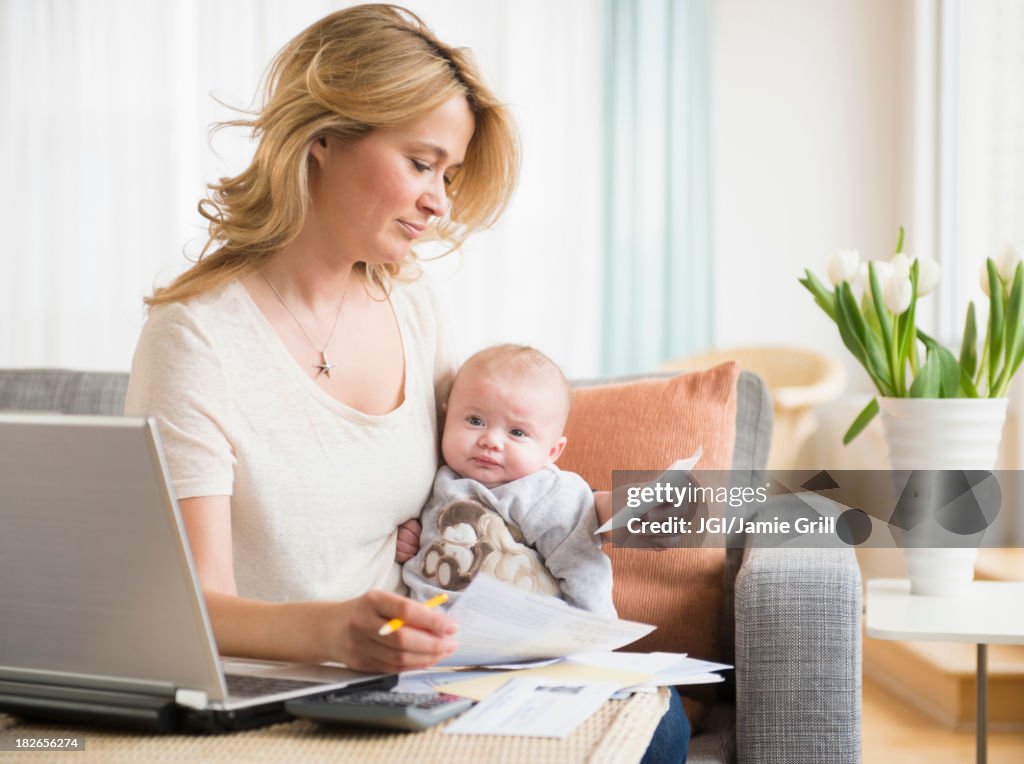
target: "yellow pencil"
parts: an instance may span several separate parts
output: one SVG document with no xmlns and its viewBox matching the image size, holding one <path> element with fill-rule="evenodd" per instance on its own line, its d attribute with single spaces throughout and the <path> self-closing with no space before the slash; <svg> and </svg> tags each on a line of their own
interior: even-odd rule
<svg viewBox="0 0 1024 764">
<path fill-rule="evenodd" d="M 404 621 L 399 618 L 394 618 L 389 621 L 379 629 L 379 635 L 384 636 L 388 635 L 400 629 L 404 625 Z M 427 608 L 434 608 L 446 602 L 449 599 L 447 594 L 441 593 L 423 603 Z"/>
</svg>

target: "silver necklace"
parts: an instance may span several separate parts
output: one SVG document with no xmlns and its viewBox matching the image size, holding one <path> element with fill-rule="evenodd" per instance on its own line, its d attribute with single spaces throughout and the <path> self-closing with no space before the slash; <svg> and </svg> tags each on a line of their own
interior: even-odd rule
<svg viewBox="0 0 1024 764">
<path fill-rule="evenodd" d="M 292 311 L 280 293 L 261 268 L 260 273 L 282 305 L 295 321 L 304 335 L 311 345 L 320 355 L 321 363 L 312 366 L 318 369 L 316 379 L 323 373 L 330 379 L 330 371 L 338 365 L 330 362 L 326 355 L 326 350 L 330 343 L 337 326 L 340 313 L 345 300 L 344 292 L 338 306 L 330 334 L 323 348 L 319 348 L 308 333 L 302 323 Z"/>
</svg>

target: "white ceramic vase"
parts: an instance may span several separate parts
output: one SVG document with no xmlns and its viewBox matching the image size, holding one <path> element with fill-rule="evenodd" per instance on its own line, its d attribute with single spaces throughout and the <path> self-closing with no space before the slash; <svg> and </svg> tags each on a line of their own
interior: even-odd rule
<svg viewBox="0 0 1024 764">
<path fill-rule="evenodd" d="M 995 465 L 1007 410 L 1008 399 L 931 399 L 878 397 L 892 470 L 992 470 Z M 904 552 L 912 594 L 935 596 L 958 596 L 965 593 L 973 579 L 977 548 L 931 548 L 913 544 L 912 532 Z"/>
</svg>

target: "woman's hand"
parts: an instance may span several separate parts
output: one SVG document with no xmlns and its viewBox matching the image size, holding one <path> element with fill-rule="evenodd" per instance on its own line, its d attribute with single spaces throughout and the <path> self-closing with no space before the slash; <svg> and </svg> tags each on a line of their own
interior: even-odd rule
<svg viewBox="0 0 1024 764">
<path fill-rule="evenodd" d="M 422 527 L 418 520 L 414 518 L 401 524 L 398 528 L 398 535 L 395 559 L 397 563 L 403 563 L 415 556 L 419 550 Z"/>
<path fill-rule="evenodd" d="M 455 651 L 456 645 L 454 638 L 457 628 L 455 622 L 446 615 L 407 598 L 388 592 L 373 590 L 362 596 L 333 606 L 330 611 L 332 615 L 327 624 L 327 653 L 331 660 L 339 661 L 356 670 L 377 673 L 393 673 L 432 666 Z M 381 627 L 393 618 L 402 618 L 404 627 L 384 637 L 379 634 Z"/>
</svg>

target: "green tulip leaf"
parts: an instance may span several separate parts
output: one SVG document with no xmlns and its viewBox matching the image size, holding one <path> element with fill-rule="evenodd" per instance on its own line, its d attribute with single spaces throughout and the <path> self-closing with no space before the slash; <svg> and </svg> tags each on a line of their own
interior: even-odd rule
<svg viewBox="0 0 1024 764">
<path fill-rule="evenodd" d="M 1010 367 L 1017 351 L 1017 344 L 1024 341 L 1024 333 L 1021 326 L 1022 312 L 1024 312 L 1024 263 L 1018 263 L 1016 268 L 1008 302 L 1006 308 L 1005 336 L 1004 363 L 1006 368 Z"/>
<path fill-rule="evenodd" d="M 836 322 L 836 316 L 835 297 L 813 273 L 809 269 L 805 269 L 805 278 L 798 281 L 811 292 L 818 304 L 829 317 Z"/>
<path fill-rule="evenodd" d="M 860 412 L 843 437 L 843 444 L 848 445 L 869 423 L 879 412 L 879 406 L 877 398 L 873 398 L 869 404 Z"/>
<path fill-rule="evenodd" d="M 960 384 L 965 397 L 970 398 L 977 398 L 981 397 L 974 383 L 972 378 L 962 366 L 960 372 Z"/>
<path fill-rule="evenodd" d="M 977 369 L 977 331 L 974 306 L 973 301 L 969 303 L 960 353 L 960 365 L 969 377 L 973 377 Z"/>
<path fill-rule="evenodd" d="M 835 322 L 839 331 L 844 344 L 847 348 L 863 366 L 866 361 L 865 350 L 852 325 L 852 320 L 847 317 L 842 302 L 836 299 L 836 313 Z"/>
<path fill-rule="evenodd" d="M 866 363 L 862 362 L 882 395 L 891 395 L 892 389 L 889 381 L 891 376 L 887 359 L 877 335 L 869 330 L 848 283 L 844 282 L 837 287 L 837 304 L 863 348 Z"/>
<path fill-rule="evenodd" d="M 883 336 L 883 330 L 878 318 L 874 302 L 872 298 L 869 290 L 865 290 L 862 296 L 860 309 L 867 325 L 869 331 L 879 336 Z"/>
<path fill-rule="evenodd" d="M 994 394 L 993 397 L 1000 397 L 1005 395 L 1010 383 L 1024 360 L 1024 347 L 1021 347 L 1015 355 L 1013 361 L 1008 370 L 1008 377 L 1004 383 L 1002 390 Z"/>
<path fill-rule="evenodd" d="M 936 346 L 936 352 L 938 356 L 940 369 L 940 398 L 959 398 L 959 393 L 961 373 L 961 368 L 955 356 L 946 347 Z"/>
<path fill-rule="evenodd" d="M 914 296 L 907 311 L 899 317 L 899 345 L 897 353 L 897 369 L 894 369 L 894 373 L 898 370 L 901 379 L 896 383 L 896 389 L 904 392 L 905 388 L 902 377 L 908 359 L 913 351 L 917 333 L 915 326 L 916 303 L 918 270 L 918 264 L 916 260 L 911 268 L 910 276 L 912 284 L 912 292 Z"/>
<path fill-rule="evenodd" d="M 940 372 L 940 394 L 936 397 L 949 398 L 959 397 L 958 392 L 960 387 L 961 367 L 955 356 L 949 350 L 923 331 L 918 330 L 917 335 L 925 345 L 929 353 L 933 353 L 937 356 Z"/>
<path fill-rule="evenodd" d="M 941 371 L 937 353 L 929 347 L 925 362 L 915 378 L 910 388 L 909 397 L 914 398 L 939 398 L 941 387 Z"/>
<path fill-rule="evenodd" d="M 902 252 L 903 245 L 904 241 L 904 227 L 900 226 L 897 244 L 896 243 L 895 253 L 898 254 Z"/>
<path fill-rule="evenodd" d="M 884 343 L 886 358 L 892 358 L 894 346 L 893 327 L 888 310 L 885 304 L 884 297 L 873 261 L 869 263 L 868 268 L 869 272 L 870 290 L 875 314 Z M 892 368 L 890 372 L 896 371 Z M 892 380 L 894 385 L 896 380 Z"/>
<path fill-rule="evenodd" d="M 841 306 L 847 316 L 851 321 L 851 325 L 859 338 L 864 342 L 866 331 L 866 324 L 854 297 L 852 290 L 848 282 L 843 282 L 837 288 L 837 301 Z"/>
<path fill-rule="evenodd" d="M 994 262 L 990 257 L 986 263 L 988 273 L 990 292 L 989 336 L 988 367 L 988 377 L 990 381 L 990 391 L 994 391 L 998 377 L 999 361 L 1003 354 L 1004 330 L 1004 299 L 1002 285 Z"/>
</svg>

